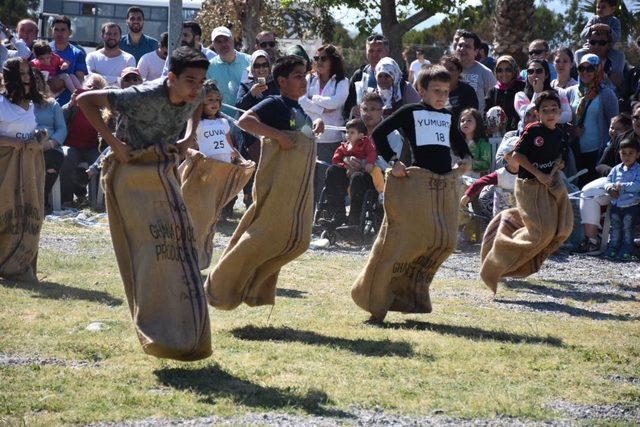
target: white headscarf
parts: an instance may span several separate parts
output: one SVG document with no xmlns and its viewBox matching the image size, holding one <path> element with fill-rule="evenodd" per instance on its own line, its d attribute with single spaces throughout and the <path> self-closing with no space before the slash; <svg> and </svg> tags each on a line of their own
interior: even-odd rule
<svg viewBox="0 0 640 427">
<path fill-rule="evenodd" d="M 394 59 L 387 57 L 383 57 L 378 63 L 375 68 L 376 81 L 380 73 L 385 73 L 392 77 L 393 81 L 392 87 L 388 89 L 382 89 L 378 84 L 377 91 L 383 100 L 385 109 L 392 108 L 393 102 L 401 101 L 402 97 L 400 86 L 402 75 L 400 68 Z"/>
<path fill-rule="evenodd" d="M 250 63 L 249 67 L 247 67 L 248 72 L 248 76 L 249 78 L 253 78 L 252 70 L 255 62 L 259 57 L 264 57 L 271 66 L 269 56 L 266 51 L 262 50 L 256 50 L 251 56 Z"/>
</svg>

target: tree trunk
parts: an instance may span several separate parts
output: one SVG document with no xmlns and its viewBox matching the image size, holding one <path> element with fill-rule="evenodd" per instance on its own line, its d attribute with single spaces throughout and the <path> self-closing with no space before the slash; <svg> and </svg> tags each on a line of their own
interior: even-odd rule
<svg viewBox="0 0 640 427">
<path fill-rule="evenodd" d="M 497 55 L 512 55 L 520 65 L 525 66 L 528 56 L 525 50 L 528 46 L 531 23 L 535 7 L 534 0 L 497 0 L 494 19 L 494 49 Z"/>
<path fill-rule="evenodd" d="M 256 35 L 258 34 L 260 27 L 260 18 L 263 5 L 261 0 L 242 0 L 236 2 L 236 9 L 238 12 L 238 19 L 241 23 L 242 31 L 242 41 L 244 49 L 251 52 L 254 48 Z"/>
<path fill-rule="evenodd" d="M 404 34 L 420 23 L 432 16 L 434 14 L 426 9 L 422 9 L 402 21 L 398 21 L 396 0 L 380 0 L 380 11 L 382 32 L 389 41 L 390 56 L 402 67 L 403 58 L 402 57 L 402 41 Z"/>
</svg>

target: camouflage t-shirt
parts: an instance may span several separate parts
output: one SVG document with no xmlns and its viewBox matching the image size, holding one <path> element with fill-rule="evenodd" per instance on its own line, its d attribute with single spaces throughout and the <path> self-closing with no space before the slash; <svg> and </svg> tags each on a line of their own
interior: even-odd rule
<svg viewBox="0 0 640 427">
<path fill-rule="evenodd" d="M 127 119 L 125 142 L 135 148 L 142 148 L 156 144 L 175 144 L 186 126 L 187 121 L 192 117 L 194 111 L 202 101 L 202 95 L 195 103 L 185 103 L 181 105 L 173 105 L 170 101 L 165 79 L 152 81 L 125 89 L 114 89 L 108 91 L 108 99 L 111 107 Z"/>
</svg>

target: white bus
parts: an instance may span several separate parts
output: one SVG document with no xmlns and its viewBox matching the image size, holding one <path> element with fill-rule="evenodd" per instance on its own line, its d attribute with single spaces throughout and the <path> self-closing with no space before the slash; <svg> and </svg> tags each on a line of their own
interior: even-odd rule
<svg viewBox="0 0 640 427">
<path fill-rule="evenodd" d="M 169 0 L 141 0 L 134 2 L 130 0 L 108 0 L 86 1 L 54 0 L 41 0 L 39 7 L 39 17 L 40 35 L 51 38 L 50 24 L 54 16 L 64 15 L 70 18 L 73 32 L 72 41 L 86 47 L 94 47 L 101 43 L 100 32 L 101 25 L 110 21 L 118 23 L 122 28 L 123 34 L 127 32 L 125 20 L 128 8 L 132 6 L 139 6 L 145 13 L 144 34 L 159 39 L 161 33 L 168 30 L 169 8 Z M 183 0 L 183 6 L 182 17 L 184 21 L 193 20 L 200 10 L 202 1 L 188 0 Z"/>
</svg>

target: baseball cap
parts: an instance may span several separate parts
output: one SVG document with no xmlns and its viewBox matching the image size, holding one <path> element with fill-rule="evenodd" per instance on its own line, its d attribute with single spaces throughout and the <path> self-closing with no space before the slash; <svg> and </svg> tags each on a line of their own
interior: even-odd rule
<svg viewBox="0 0 640 427">
<path fill-rule="evenodd" d="M 123 78 L 130 74 L 134 74 L 140 77 L 141 77 L 141 73 L 140 72 L 137 68 L 133 67 L 127 67 L 123 69 L 120 75 L 120 78 Z"/>
<path fill-rule="evenodd" d="M 232 33 L 228 28 L 223 26 L 219 26 L 214 29 L 213 30 L 211 34 L 211 40 L 214 41 L 216 37 L 221 36 L 225 36 L 229 38 L 232 38 Z"/>
<path fill-rule="evenodd" d="M 600 59 L 597 55 L 593 54 L 586 54 L 581 57 L 579 64 L 588 63 L 594 66 L 595 67 L 599 65 L 600 63 Z"/>
</svg>

